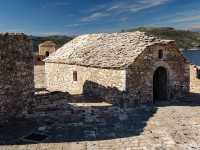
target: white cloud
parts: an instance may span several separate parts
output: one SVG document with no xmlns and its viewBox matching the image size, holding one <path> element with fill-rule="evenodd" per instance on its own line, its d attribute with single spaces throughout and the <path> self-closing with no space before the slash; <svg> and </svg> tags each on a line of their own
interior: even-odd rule
<svg viewBox="0 0 200 150">
<path fill-rule="evenodd" d="M 106 5 L 100 5 L 94 8 L 89 11 L 90 15 L 87 16 L 82 18 L 81 21 L 91 21 L 96 20 L 100 18 L 111 16 L 115 14 L 123 13 L 130 12 L 128 13 L 133 13 L 144 10 L 150 8 L 158 6 L 165 4 L 171 0 L 139 0 L 133 1 L 129 0 L 125 2 L 109 3 Z"/>
<path fill-rule="evenodd" d="M 107 10 L 115 10 L 112 8 L 114 8 L 118 11 L 123 12 L 136 12 L 144 10 L 150 8 L 162 5 L 168 2 L 170 0 L 143 0 L 139 1 L 132 3 L 131 2 L 127 3 L 122 3 L 114 6 L 116 7 L 113 7 L 113 6 L 109 9 Z"/>
<path fill-rule="evenodd" d="M 181 29 L 192 29 L 196 26 L 200 25 L 200 10 L 198 9 L 185 9 L 179 12 L 178 10 L 177 12 L 172 14 L 168 14 L 168 15 L 156 18 L 154 18 L 153 22 L 155 23 L 151 24 L 148 25 L 152 26 L 170 26 Z"/>
<path fill-rule="evenodd" d="M 200 19 L 200 14 L 196 14 L 198 15 L 191 16 L 187 16 L 178 18 L 174 20 L 174 22 L 181 23 L 182 22 L 186 22 L 199 21 Z"/>
<path fill-rule="evenodd" d="M 84 17 L 80 20 L 83 22 L 86 22 L 95 20 L 103 17 L 110 16 L 110 14 L 106 12 L 98 12 L 94 13 L 86 17 Z"/>
<path fill-rule="evenodd" d="M 190 11 L 178 12 L 175 14 L 173 14 L 169 16 L 162 17 L 160 20 L 162 23 L 180 24 L 184 24 L 183 25 L 186 23 L 197 22 L 195 21 L 200 22 L 200 10 L 188 10 Z"/>
<path fill-rule="evenodd" d="M 77 24 L 79 23 L 75 24 L 71 24 L 65 25 L 65 27 L 70 28 L 77 27 L 81 25 L 82 24 Z"/>
<path fill-rule="evenodd" d="M 108 8 L 107 11 L 113 11 L 117 9 L 120 9 L 122 5 L 121 4 L 117 4 L 115 5 L 114 5 Z"/>
</svg>

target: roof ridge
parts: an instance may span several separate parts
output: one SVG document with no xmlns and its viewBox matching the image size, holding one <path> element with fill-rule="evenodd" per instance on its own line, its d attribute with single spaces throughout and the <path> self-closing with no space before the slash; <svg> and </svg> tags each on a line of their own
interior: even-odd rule
<svg viewBox="0 0 200 150">
<path fill-rule="evenodd" d="M 127 66 L 131 63 L 133 63 L 136 58 L 149 46 L 158 43 L 166 43 L 167 41 L 158 38 L 154 36 L 148 35 L 144 32 L 136 31 L 134 32 L 125 32 L 117 33 L 119 32 L 111 33 L 103 33 L 85 34 L 77 37 L 63 46 L 44 60 L 44 61 L 49 62 L 59 62 L 59 61 L 63 63 L 80 65 L 101 67 L 105 68 L 109 67 L 114 68 L 118 68 Z"/>
</svg>

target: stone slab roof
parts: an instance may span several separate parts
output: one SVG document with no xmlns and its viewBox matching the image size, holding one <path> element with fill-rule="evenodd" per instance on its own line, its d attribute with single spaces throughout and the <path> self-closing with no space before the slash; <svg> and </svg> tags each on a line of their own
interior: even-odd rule
<svg viewBox="0 0 200 150">
<path fill-rule="evenodd" d="M 64 63 L 74 65 L 88 66 L 92 67 L 103 68 L 114 68 L 118 69 L 121 68 L 125 68 L 134 62 L 134 61 L 146 48 L 148 46 L 158 43 L 164 43 L 166 44 L 173 41 L 163 40 L 147 35 L 143 32 L 135 31 L 137 32 L 115 33 L 106 33 L 92 34 L 82 35 L 67 43 L 62 47 L 55 52 L 50 55 L 49 57 L 44 60 L 45 62 L 56 63 Z"/>
<path fill-rule="evenodd" d="M 56 46 L 56 44 L 52 41 L 46 41 L 40 44 L 38 45 L 41 46 Z"/>
</svg>

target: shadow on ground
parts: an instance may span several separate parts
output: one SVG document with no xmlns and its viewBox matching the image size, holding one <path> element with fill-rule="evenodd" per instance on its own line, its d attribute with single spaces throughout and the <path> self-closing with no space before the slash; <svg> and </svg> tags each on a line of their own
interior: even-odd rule
<svg viewBox="0 0 200 150">
<path fill-rule="evenodd" d="M 87 98 L 79 95 L 73 96 L 66 93 L 58 92 L 54 92 L 50 93 L 44 89 L 36 89 L 36 98 L 38 107 L 35 108 L 34 111 L 24 118 L 14 120 L 8 124 L 0 126 L 0 145 L 15 145 L 39 143 L 49 143 L 72 142 L 104 140 L 129 137 L 138 136 L 142 134 L 147 123 L 150 118 L 154 116 L 154 115 L 160 107 L 175 106 L 192 106 L 190 107 L 200 106 L 200 94 L 191 93 L 188 97 L 181 99 L 181 101 L 171 102 L 164 102 L 153 105 L 144 106 L 140 106 L 133 108 L 122 108 L 104 103 L 100 102 L 96 102 L 97 99 Z M 84 100 L 88 102 L 83 104 Z"/>
</svg>

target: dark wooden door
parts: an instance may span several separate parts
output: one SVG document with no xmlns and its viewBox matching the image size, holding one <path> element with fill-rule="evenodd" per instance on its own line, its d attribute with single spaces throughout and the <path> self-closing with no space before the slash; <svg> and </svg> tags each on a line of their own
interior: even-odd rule
<svg viewBox="0 0 200 150">
<path fill-rule="evenodd" d="M 162 101 L 167 100 L 167 72 L 165 68 L 161 67 L 160 67 L 155 71 L 153 79 L 153 92 L 154 104 L 157 101 Z"/>
</svg>

